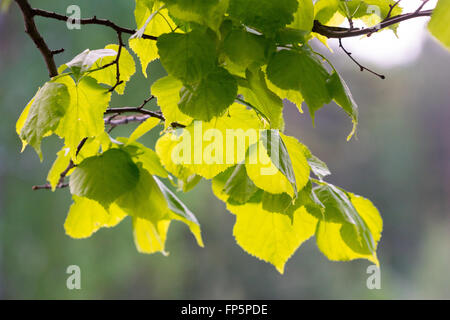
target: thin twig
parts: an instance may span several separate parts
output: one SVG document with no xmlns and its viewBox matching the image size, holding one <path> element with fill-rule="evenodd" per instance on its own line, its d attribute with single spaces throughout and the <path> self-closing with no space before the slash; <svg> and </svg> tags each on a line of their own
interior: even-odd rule
<svg viewBox="0 0 450 320">
<path fill-rule="evenodd" d="M 339 45 L 341 49 L 345 52 L 354 63 L 358 65 L 361 71 L 363 71 L 365 70 L 377 76 L 382 79 L 386 79 L 385 75 L 380 74 L 360 64 L 357 60 L 352 57 L 352 53 L 346 50 L 342 43 L 342 39 L 339 39 Z"/>
<path fill-rule="evenodd" d="M 384 17 L 384 21 L 390 18 L 392 13 L 395 8 L 396 7 L 398 6 L 401 1 L 402 0 L 399 0 L 397 1 L 392 5 L 390 3 L 389 5 L 390 8 L 385 18 Z"/>
<path fill-rule="evenodd" d="M 64 188 L 69 186 L 70 185 L 64 182 L 65 178 L 71 169 L 72 169 L 77 166 L 76 165 L 73 161 L 74 160 L 70 159 L 69 163 L 65 170 L 60 173 L 60 177 L 58 182 L 55 188 L 60 189 L 60 188 Z M 32 190 L 51 189 L 52 189 L 51 184 L 47 183 L 43 185 L 36 185 L 32 187 Z M 88 138 L 87 137 L 82 139 L 82 140 L 77 147 L 76 154 L 77 157 L 79 153 L 85 144 Z"/>
<path fill-rule="evenodd" d="M 117 33 L 117 34 L 119 45 L 117 55 L 113 63 L 116 65 L 116 82 L 113 87 L 112 87 L 107 91 L 112 92 L 113 92 L 116 88 L 124 82 L 121 80 L 120 79 L 120 67 L 119 63 L 122 50 L 123 46 L 124 48 L 124 43 L 122 38 L 122 34 L 119 30 Z"/>
</svg>

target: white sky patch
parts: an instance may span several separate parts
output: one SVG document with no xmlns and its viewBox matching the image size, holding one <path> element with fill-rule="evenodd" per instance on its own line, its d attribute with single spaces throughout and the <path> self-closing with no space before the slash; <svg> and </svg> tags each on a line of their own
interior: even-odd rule
<svg viewBox="0 0 450 320">
<path fill-rule="evenodd" d="M 372 63 L 385 68 L 390 68 L 396 66 L 413 62 L 420 54 L 428 32 L 426 28 L 429 18 L 427 17 L 420 17 L 401 22 L 398 29 L 398 39 L 392 31 L 386 30 L 373 34 L 370 38 L 364 37 L 346 38 L 341 40 L 344 46 L 358 61 Z M 419 7 L 422 2 L 421 0 L 403 0 L 400 3 L 404 13 L 413 12 Z M 437 0 L 432 0 L 421 10 L 432 9 L 436 6 Z M 337 40 L 332 40 L 330 43 L 335 51 L 340 51 Z M 363 27 L 364 25 L 355 23 L 355 27 Z M 348 21 L 343 26 L 348 27 Z"/>
</svg>

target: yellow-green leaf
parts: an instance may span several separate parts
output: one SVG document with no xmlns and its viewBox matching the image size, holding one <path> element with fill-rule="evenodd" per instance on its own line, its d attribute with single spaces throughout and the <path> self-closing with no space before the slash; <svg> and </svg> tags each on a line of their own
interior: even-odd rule
<svg viewBox="0 0 450 320">
<path fill-rule="evenodd" d="M 284 273 L 284 267 L 287 261 L 305 240 L 309 239 L 314 234 L 316 227 L 317 219 L 311 215 L 302 207 L 294 212 L 293 223 L 287 215 L 269 212 L 263 209 L 261 204 L 249 203 L 241 206 L 235 206 L 227 205 L 228 210 L 236 215 L 236 222 L 233 231 L 237 243 L 248 253 L 260 259 L 273 264 L 280 273 Z"/>
</svg>

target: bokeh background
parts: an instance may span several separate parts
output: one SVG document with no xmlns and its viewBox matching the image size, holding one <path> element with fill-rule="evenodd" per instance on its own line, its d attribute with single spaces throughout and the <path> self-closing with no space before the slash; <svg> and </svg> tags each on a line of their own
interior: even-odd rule
<svg viewBox="0 0 450 320">
<path fill-rule="evenodd" d="M 20 10 L 13 4 L 8 12 L 0 17 L 0 298 L 39 299 L 121 298 L 154 299 L 300 299 L 308 298 L 335 299 L 369 299 L 450 298 L 450 147 L 450 54 L 424 32 L 416 32 L 409 42 L 414 42 L 413 48 L 382 39 L 370 47 L 357 39 L 349 43 L 350 48 L 369 66 L 388 76 L 384 81 L 359 70 L 349 59 L 335 48 L 335 55 L 318 45 L 317 49 L 329 57 L 347 81 L 360 108 L 360 121 L 358 140 L 345 141 L 352 122 L 332 103 L 317 113 L 316 128 L 312 127 L 308 113 L 300 114 L 292 104 L 286 102 L 287 133 L 301 139 L 313 152 L 327 163 L 332 171 L 331 182 L 369 198 L 377 205 L 384 219 L 384 230 L 378 253 L 381 262 L 382 290 L 367 290 L 366 285 L 368 261 L 330 262 L 319 252 L 313 239 L 305 243 L 287 263 L 285 274 L 280 276 L 272 266 L 247 255 L 231 237 L 234 218 L 212 194 L 209 182 L 202 182 L 195 190 L 181 196 L 201 221 L 206 248 L 198 248 L 184 225 L 174 223 L 170 229 L 167 246 L 170 256 L 140 254 L 135 250 L 129 218 L 113 229 L 103 229 L 87 240 L 74 240 L 65 235 L 63 225 L 71 200 L 68 191 L 31 191 L 31 185 L 44 183 L 47 173 L 62 142 L 54 137 L 47 139 L 43 145 L 45 158 L 42 164 L 31 148 L 20 154 L 21 143 L 15 132 L 15 123 L 25 105 L 47 78 L 47 72 L 40 54 L 25 33 Z M 64 23 L 37 18 L 39 28 L 52 49 L 65 48 L 66 52 L 56 57 L 58 65 L 64 63 L 86 48 L 97 49 L 116 41 L 114 32 L 98 26 L 83 26 L 81 30 L 68 30 Z M 134 1 L 83 0 L 75 2 L 81 7 L 83 17 L 97 16 L 111 19 L 124 26 L 132 27 Z M 151 83 L 165 74 L 156 61 L 150 67 L 148 80 L 138 73 L 129 85 L 124 97 L 115 97 L 110 106 L 138 105 L 148 96 Z M 66 267 L 73 264 L 81 266 L 82 290 L 66 289 Z M 58 0 L 31 1 L 32 5 L 62 13 L 74 1 Z M 145 136 L 143 142 L 152 147 L 157 134 Z M 114 130 L 115 135 L 127 134 L 134 126 Z"/>
</svg>

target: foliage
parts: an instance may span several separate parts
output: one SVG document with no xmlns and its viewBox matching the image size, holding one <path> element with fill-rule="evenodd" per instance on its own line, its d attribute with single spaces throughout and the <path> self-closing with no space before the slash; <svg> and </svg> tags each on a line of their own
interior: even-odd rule
<svg viewBox="0 0 450 320">
<path fill-rule="evenodd" d="M 186 224 L 199 245 L 203 246 L 199 222 L 193 214 L 160 179 L 165 179 L 184 192 L 190 191 L 202 178 L 211 180 L 213 192 L 237 218 L 233 233 L 238 244 L 247 252 L 272 264 L 282 273 L 286 262 L 304 241 L 315 235 L 318 247 L 329 260 L 345 261 L 364 258 L 378 264 L 376 249 L 381 236 L 382 221 L 378 211 L 369 200 L 344 190 L 325 181 L 330 172 L 325 163 L 313 155 L 309 149 L 295 138 L 284 134 L 283 98 L 294 102 L 301 112 L 303 101 L 313 118 L 316 111 L 333 101 L 349 116 L 353 124 L 349 139 L 355 134 L 358 121 L 358 108 L 346 83 L 328 59 L 309 45 L 314 38 L 327 42 L 315 27 L 318 23 L 331 25 L 343 19 L 360 20 L 369 28 L 401 14 L 401 8 L 396 1 L 282 0 L 168 0 L 164 1 L 136 0 L 135 20 L 138 30 L 129 38 L 129 46 L 140 60 L 142 72 L 146 77 L 148 63 L 158 58 L 169 75 L 154 82 L 150 89 L 160 108 L 160 113 L 142 109 L 146 102 L 138 108 L 117 110 L 109 108 L 111 94 L 125 94 L 127 83 L 136 71 L 135 60 L 122 43 L 122 29 L 118 31 L 119 43 L 109 45 L 102 49 L 84 51 L 58 69 L 60 73 L 42 86 L 28 104 L 19 119 L 16 128 L 24 146 L 31 145 L 42 159 L 40 144 L 45 137 L 55 134 L 65 141 L 48 175 L 49 187 L 53 189 L 64 187 L 64 177 L 70 177 L 69 187 L 74 201 L 65 223 L 66 233 L 75 238 L 87 238 L 102 227 L 113 227 L 127 216 L 131 216 L 136 247 L 141 253 L 165 252 L 165 242 L 170 223 L 174 220 Z M 448 0 L 440 0 L 429 25 L 431 33 L 448 47 L 450 35 L 446 22 L 450 10 Z M 142 122 L 129 137 L 111 137 L 109 133 L 117 125 L 122 113 L 131 111 L 142 115 L 131 119 Z M 164 121 L 164 129 L 153 150 L 136 141 L 155 127 Z M 380 16 L 374 17 L 367 7 L 378 5 Z M 395 31 L 395 24 L 388 26 Z"/>
</svg>

